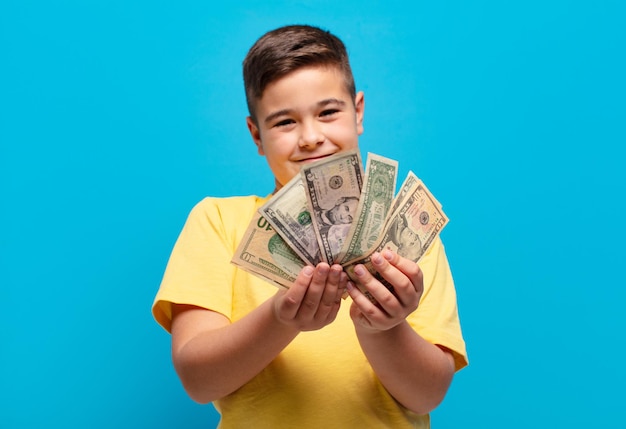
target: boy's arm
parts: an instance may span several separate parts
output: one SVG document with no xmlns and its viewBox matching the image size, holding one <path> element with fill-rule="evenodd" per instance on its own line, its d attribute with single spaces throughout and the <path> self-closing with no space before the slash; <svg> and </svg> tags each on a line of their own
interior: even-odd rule
<svg viewBox="0 0 626 429">
<path fill-rule="evenodd" d="M 197 402 L 208 403 L 232 393 L 264 369 L 301 331 L 316 330 L 332 322 L 336 317 L 347 280 L 339 265 L 330 266 L 322 262 L 316 267 L 304 267 L 290 289 L 280 291 L 243 318 L 231 324 L 227 318 L 219 313 L 193 306 L 175 305 L 173 310 L 172 329 L 172 356 L 175 367 L 185 389 L 191 398 Z"/>
<path fill-rule="evenodd" d="M 425 414 L 433 410 L 443 399 L 452 380 L 455 371 L 454 358 L 450 352 L 427 341 L 414 331 L 406 320 L 407 316 L 417 309 L 423 290 L 423 275 L 417 264 L 385 249 L 382 254 L 373 254 L 372 262 L 379 273 L 394 286 L 394 295 L 362 266 L 355 270 L 359 283 L 369 291 L 379 304 L 375 305 L 357 288 L 348 283 L 348 289 L 353 301 L 350 313 L 353 320 L 360 345 L 381 382 L 393 397 L 407 408 L 418 414 Z"/>
</svg>

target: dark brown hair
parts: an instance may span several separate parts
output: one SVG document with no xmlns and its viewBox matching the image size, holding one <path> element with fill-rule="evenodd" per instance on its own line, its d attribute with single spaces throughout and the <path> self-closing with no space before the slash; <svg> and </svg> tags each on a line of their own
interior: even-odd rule
<svg viewBox="0 0 626 429">
<path fill-rule="evenodd" d="M 344 76 L 346 87 L 354 100 L 356 91 L 353 77 L 346 48 L 342 41 L 337 37 L 329 32 L 316 27 L 305 25 L 291 25 L 278 28 L 268 32 L 258 39 L 250 49 L 243 62 L 243 74 L 247 103 L 250 116 L 256 122 L 254 103 L 261 98 L 266 87 L 271 83 L 301 68 L 315 66 L 325 66 L 336 67 Z"/>
</svg>

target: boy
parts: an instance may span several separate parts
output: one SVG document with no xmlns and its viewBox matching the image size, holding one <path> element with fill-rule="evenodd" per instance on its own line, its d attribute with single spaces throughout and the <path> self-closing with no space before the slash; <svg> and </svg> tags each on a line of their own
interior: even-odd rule
<svg viewBox="0 0 626 429">
<path fill-rule="evenodd" d="M 228 263 L 255 212 L 269 197 L 206 198 L 192 210 L 172 253 L 152 310 L 157 321 L 172 334 L 172 359 L 184 387 L 192 399 L 202 403 L 212 402 L 221 415 L 220 428 L 334 428 L 429 427 L 428 413 L 442 401 L 455 371 L 467 364 L 457 312 L 453 282 L 441 242 L 437 239 L 418 265 L 388 250 L 373 256 L 374 267 L 394 286 L 395 296 L 362 266 L 356 268 L 360 283 L 377 299 L 378 307 L 360 292 L 338 265 L 320 264 L 303 268 L 290 290 L 280 290 Z M 247 126 L 260 155 L 265 156 L 275 178 L 275 192 L 297 174 L 303 164 L 358 147 L 358 137 L 363 131 L 364 96 L 355 87 L 345 47 L 333 34 L 311 26 L 286 26 L 267 33 L 254 44 L 244 60 L 244 80 L 249 111 Z M 352 302 L 340 299 L 347 289 Z"/>
</svg>

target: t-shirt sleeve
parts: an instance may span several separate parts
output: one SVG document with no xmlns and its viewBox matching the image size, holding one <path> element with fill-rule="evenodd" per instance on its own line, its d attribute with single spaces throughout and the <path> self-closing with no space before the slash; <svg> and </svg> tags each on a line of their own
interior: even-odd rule
<svg viewBox="0 0 626 429">
<path fill-rule="evenodd" d="M 424 275 L 424 291 L 418 308 L 408 319 L 413 328 L 424 338 L 430 342 L 449 349 L 453 354 L 457 371 L 466 366 L 468 362 L 465 343 L 463 338 L 459 319 L 455 287 L 443 244 L 438 236 L 428 251 L 418 263 Z"/>
<path fill-rule="evenodd" d="M 232 299 L 232 281 L 235 267 L 230 263 L 234 250 L 236 239 L 225 224 L 227 213 L 223 213 L 215 199 L 205 198 L 192 209 L 171 253 L 161 284 L 152 307 L 153 316 L 160 325 L 169 332 L 171 328 L 172 303 L 193 305 L 213 310 L 231 319 Z"/>
</svg>

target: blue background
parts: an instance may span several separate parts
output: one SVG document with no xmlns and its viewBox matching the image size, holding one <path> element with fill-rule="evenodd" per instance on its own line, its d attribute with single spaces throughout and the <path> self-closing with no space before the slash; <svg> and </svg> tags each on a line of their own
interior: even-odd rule
<svg viewBox="0 0 626 429">
<path fill-rule="evenodd" d="M 366 92 L 366 114 L 361 149 L 400 160 L 401 176 L 415 170 L 442 203 L 452 222 L 442 233 L 457 285 L 460 311 L 471 364 L 458 374 L 446 400 L 433 414 L 434 428 L 623 427 L 625 276 L 623 268 L 626 122 L 626 9 L 620 1 L 429 2 L 387 1 L 380 5 L 351 1 L 241 1 L 228 5 L 196 1 L 3 1 L 0 7 L 0 295 L 0 425 L 4 428 L 214 427 L 217 419 L 213 406 L 193 404 L 181 387 L 170 363 L 169 336 L 153 321 L 150 311 L 169 253 L 191 207 L 205 195 L 266 194 L 272 190 L 272 177 L 247 134 L 240 64 L 248 48 L 263 32 L 283 24 L 308 23 L 323 26 L 341 36 L 349 48 L 358 88 Z"/>
</svg>

